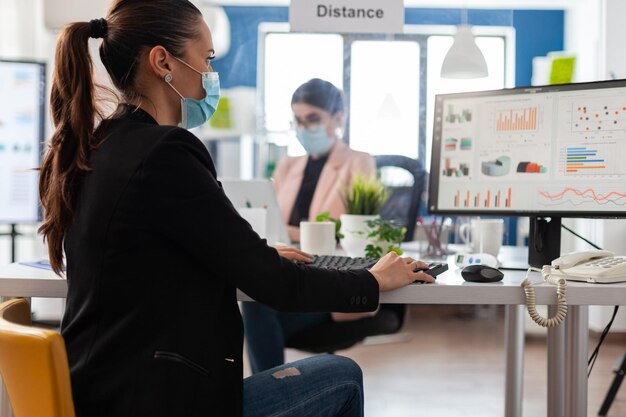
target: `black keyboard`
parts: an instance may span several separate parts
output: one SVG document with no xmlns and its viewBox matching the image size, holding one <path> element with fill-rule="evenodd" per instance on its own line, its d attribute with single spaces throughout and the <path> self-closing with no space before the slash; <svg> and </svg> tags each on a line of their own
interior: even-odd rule
<svg viewBox="0 0 626 417">
<path fill-rule="evenodd" d="M 319 255 L 321 256 L 313 255 L 312 263 L 306 265 L 308 265 L 321 268 L 332 269 L 346 270 L 371 268 L 379 259 L 362 257 L 354 257 L 331 255 Z"/>
<path fill-rule="evenodd" d="M 324 255 L 318 256 L 314 255 L 312 262 L 308 265 L 321 268 L 332 269 L 346 270 L 370 268 L 379 260 L 375 258 L 353 257 L 332 255 Z M 428 269 L 422 271 L 433 277 L 435 277 L 449 269 L 447 263 L 433 262 L 428 264 Z"/>
</svg>

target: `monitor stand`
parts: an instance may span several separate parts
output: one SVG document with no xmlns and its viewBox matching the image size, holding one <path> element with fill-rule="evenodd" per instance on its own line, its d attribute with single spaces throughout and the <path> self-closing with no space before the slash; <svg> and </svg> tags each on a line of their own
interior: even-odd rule
<svg viewBox="0 0 626 417">
<path fill-rule="evenodd" d="M 552 261 L 560 256 L 561 228 L 561 217 L 530 217 L 528 262 L 530 266 L 540 268 L 544 265 L 550 265 Z"/>
<path fill-rule="evenodd" d="M 16 250 L 17 246 L 16 243 L 17 237 L 21 235 L 21 234 L 17 229 L 17 224 L 10 224 L 10 232 L 6 233 L 0 233 L 0 237 L 5 236 L 9 236 L 11 239 L 11 263 L 16 262 L 17 256 L 16 257 L 17 252 Z"/>
</svg>

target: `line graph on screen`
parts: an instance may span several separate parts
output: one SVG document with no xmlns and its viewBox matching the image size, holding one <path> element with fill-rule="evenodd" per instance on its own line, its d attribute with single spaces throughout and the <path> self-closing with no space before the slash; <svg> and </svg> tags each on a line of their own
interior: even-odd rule
<svg viewBox="0 0 626 417">
<path fill-rule="evenodd" d="M 553 206 L 574 206 L 587 207 L 591 206 L 595 207 L 610 206 L 626 206 L 626 191 L 620 191 L 608 189 L 591 188 L 579 189 L 572 187 L 566 187 L 562 189 L 544 190 L 538 192 L 539 204 L 546 207 Z"/>
</svg>

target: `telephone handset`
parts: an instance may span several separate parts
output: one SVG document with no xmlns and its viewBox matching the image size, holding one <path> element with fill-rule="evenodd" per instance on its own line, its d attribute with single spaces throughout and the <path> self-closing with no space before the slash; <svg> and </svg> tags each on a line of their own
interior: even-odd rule
<svg viewBox="0 0 626 417">
<path fill-rule="evenodd" d="M 537 312 L 535 303 L 536 299 L 534 289 L 527 277 L 522 283 L 525 293 L 529 314 L 536 323 L 544 327 L 551 327 L 559 325 L 567 314 L 566 290 L 567 284 L 566 280 L 584 281 L 594 283 L 610 283 L 626 281 L 626 256 L 616 256 L 613 252 L 602 250 L 593 250 L 569 253 L 552 261 L 551 265 L 544 265 L 540 272 L 545 282 L 557 285 L 557 312 L 553 318 L 543 318 Z"/>
<path fill-rule="evenodd" d="M 581 251 L 565 254 L 551 262 L 551 265 L 560 269 L 565 269 L 570 268 L 576 265 L 592 260 L 616 255 L 613 252 L 604 250 L 588 250 L 586 251 Z"/>
</svg>

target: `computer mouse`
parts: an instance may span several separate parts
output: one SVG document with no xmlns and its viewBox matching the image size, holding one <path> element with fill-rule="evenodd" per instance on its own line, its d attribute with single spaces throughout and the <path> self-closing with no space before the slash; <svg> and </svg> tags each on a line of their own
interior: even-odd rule
<svg viewBox="0 0 626 417">
<path fill-rule="evenodd" d="M 465 266 L 461 272 L 462 277 L 467 281 L 472 282 L 481 282 L 485 283 L 496 282 L 502 280 L 504 275 L 502 272 L 495 268 L 485 265 L 477 264 Z"/>
</svg>

